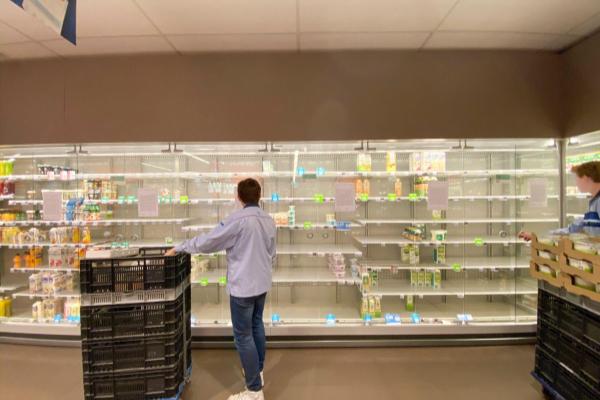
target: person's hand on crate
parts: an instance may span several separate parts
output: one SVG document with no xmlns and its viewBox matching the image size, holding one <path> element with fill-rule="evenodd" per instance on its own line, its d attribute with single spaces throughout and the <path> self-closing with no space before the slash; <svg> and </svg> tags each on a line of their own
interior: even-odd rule
<svg viewBox="0 0 600 400">
<path fill-rule="evenodd" d="M 165 253 L 166 258 L 167 257 L 171 257 L 177 255 L 177 252 L 175 248 L 173 248 L 169 250 Z"/>
<path fill-rule="evenodd" d="M 532 239 L 532 235 L 534 235 L 530 232 L 522 231 L 520 231 L 518 235 L 519 238 L 524 240 L 527 241 L 531 241 Z"/>
</svg>

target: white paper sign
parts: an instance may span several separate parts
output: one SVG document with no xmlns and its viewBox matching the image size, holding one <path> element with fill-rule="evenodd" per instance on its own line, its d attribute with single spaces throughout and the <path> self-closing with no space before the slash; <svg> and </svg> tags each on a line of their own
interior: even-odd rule
<svg viewBox="0 0 600 400">
<path fill-rule="evenodd" d="M 62 192 L 58 191 L 42 191 L 43 201 L 43 216 L 44 220 L 49 221 L 58 221 L 63 219 L 63 211 Z"/>
<path fill-rule="evenodd" d="M 547 179 L 543 178 L 534 178 L 529 180 L 530 201 L 530 205 L 537 207 L 546 207 L 548 202 L 547 187 Z"/>
<path fill-rule="evenodd" d="M 428 183 L 428 210 L 447 210 L 448 208 L 449 189 L 448 182 L 435 181 Z"/>
<path fill-rule="evenodd" d="M 138 188 L 138 217 L 157 217 L 159 214 L 158 197 L 158 193 L 156 189 L 148 188 Z"/>
<path fill-rule="evenodd" d="M 335 212 L 354 212 L 356 209 L 356 196 L 355 185 L 352 183 L 336 183 L 335 190 Z"/>
</svg>

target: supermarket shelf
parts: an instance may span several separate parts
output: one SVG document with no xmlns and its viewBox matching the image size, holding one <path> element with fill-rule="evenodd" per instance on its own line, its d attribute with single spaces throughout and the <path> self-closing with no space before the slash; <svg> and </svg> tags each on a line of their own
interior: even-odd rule
<svg viewBox="0 0 600 400">
<path fill-rule="evenodd" d="M 294 176 L 298 179 L 303 179 L 307 177 L 320 179 L 327 178 L 360 177 L 403 177 L 424 176 L 469 177 L 491 177 L 499 175 L 507 175 L 516 177 L 541 175 L 546 176 L 558 176 L 558 169 L 530 169 L 526 170 L 504 169 L 496 170 L 459 170 L 438 172 L 402 171 L 389 172 L 385 171 L 328 171 L 317 177 L 314 172 L 308 171 L 302 176 L 296 174 L 292 171 L 275 171 L 271 172 L 253 171 L 225 172 L 176 172 L 154 173 L 91 173 L 77 174 L 73 177 L 64 179 L 59 176 L 51 177 L 47 175 L 36 174 L 26 175 L 9 175 L 2 178 L 9 181 L 69 182 L 79 180 L 89 180 L 94 179 L 98 180 L 127 179 L 131 180 L 156 179 L 222 179 L 253 176 L 267 178 L 289 178 Z"/>
<path fill-rule="evenodd" d="M 273 283 L 278 284 L 308 283 L 323 284 L 332 284 L 355 285 L 360 284 L 360 278 L 352 278 L 350 270 L 347 270 L 345 278 L 338 278 L 330 271 L 326 267 L 320 268 L 274 268 L 273 273 Z M 200 273 L 200 280 L 192 283 L 195 287 L 207 284 L 213 285 L 220 284 L 222 279 L 226 277 L 226 270 L 214 270 Z"/>
<path fill-rule="evenodd" d="M 482 245 L 491 244 L 529 244 L 525 241 L 514 237 L 508 237 L 504 238 L 492 236 L 468 237 L 461 239 L 449 239 L 442 241 L 432 241 L 428 240 L 416 241 L 407 240 L 399 236 L 354 236 L 353 238 L 360 244 L 363 246 L 372 245 L 405 245 L 409 244 L 430 245 L 438 245 L 442 244 L 455 245 L 480 245 L 475 243 L 475 239 L 482 239 Z"/>
<path fill-rule="evenodd" d="M 448 257 L 445 264 L 425 263 L 422 262 L 416 265 L 403 264 L 396 260 L 365 260 L 359 261 L 360 265 L 366 268 L 374 270 L 408 270 L 426 268 L 432 268 L 446 270 L 453 270 L 453 265 L 458 264 L 461 270 L 512 269 L 528 269 L 530 266 L 530 259 L 528 258 L 494 257 L 478 257 L 454 258 Z"/>
<path fill-rule="evenodd" d="M 559 218 L 518 218 L 514 219 L 504 218 L 488 218 L 486 219 L 441 219 L 436 220 L 432 219 L 427 220 L 411 219 L 358 219 L 357 222 L 362 225 L 379 225 L 402 224 L 452 224 L 456 225 L 471 224 L 498 224 L 502 223 L 506 224 L 523 223 L 559 223 Z"/>
<path fill-rule="evenodd" d="M 358 256 L 362 256 L 362 251 L 350 244 L 284 244 L 277 244 L 277 255 L 300 255 L 323 256 L 338 253 Z"/>
<path fill-rule="evenodd" d="M 327 230 L 348 231 L 348 229 L 339 229 L 335 226 L 324 224 L 316 223 L 306 227 L 304 225 L 282 226 L 275 227 L 279 230 Z M 185 226 L 180 229 L 183 231 L 189 231 L 193 232 L 204 231 L 208 231 L 213 229 L 217 226 L 216 222 L 215 224 L 207 224 L 193 225 Z M 357 228 L 361 226 L 352 222 L 349 227 L 352 228 Z"/>
<path fill-rule="evenodd" d="M 7 247 L 10 249 L 28 249 L 36 247 L 51 247 L 72 248 L 85 248 L 94 246 L 99 245 L 93 243 L 89 244 L 75 243 L 61 243 L 59 244 L 47 242 L 37 242 L 35 243 L 11 244 L 0 244 L 0 247 Z"/>
<path fill-rule="evenodd" d="M 79 324 L 63 322 L 59 323 L 53 321 L 43 322 L 39 322 L 29 317 L 21 316 L 14 316 L 16 317 L 0 318 L 0 334 L 15 334 L 20 336 L 23 335 L 40 335 L 46 337 L 68 336 L 79 337 L 81 333 Z"/>
<path fill-rule="evenodd" d="M 7 200 L 9 201 L 13 199 L 14 198 L 14 194 L 9 194 L 11 195 L 0 195 L 0 201 L 7 201 Z"/>
<path fill-rule="evenodd" d="M 209 198 L 199 198 L 197 199 L 190 199 L 186 202 L 183 202 L 174 200 L 170 202 L 159 202 L 159 206 L 184 205 L 195 205 L 204 203 L 208 204 L 219 203 L 236 203 L 233 198 L 222 199 L 216 198 L 215 199 Z M 87 199 L 83 201 L 84 206 L 88 204 L 95 205 L 107 205 L 130 206 L 138 205 L 137 199 L 132 201 L 126 200 L 125 201 L 116 199 L 104 200 L 91 200 Z M 39 206 L 43 205 L 43 200 L 36 200 L 16 199 L 9 201 L 9 205 L 26 205 Z M 63 203 L 67 204 L 67 199 Z"/>
<path fill-rule="evenodd" d="M 428 324 L 427 320 L 439 320 L 434 325 L 440 327 L 444 324 L 456 326 L 456 316 L 460 313 L 471 313 L 475 323 L 535 322 L 537 316 L 521 310 L 517 311 L 514 304 L 499 302 L 489 302 L 471 299 L 445 303 L 432 303 L 425 298 L 415 302 L 416 308 L 414 312 L 418 312 L 425 321 L 421 325 Z M 340 323 L 350 323 L 359 324 L 368 329 L 374 330 L 378 326 L 385 326 L 383 318 L 373 320 L 371 324 L 365 326 L 358 309 L 358 304 L 328 302 L 327 303 L 311 300 L 301 300 L 292 304 L 283 302 L 276 302 L 271 299 L 265 306 L 264 321 L 266 326 L 271 326 L 271 315 L 276 312 L 282 318 L 279 327 L 287 325 L 307 325 L 313 327 L 325 325 L 326 314 L 333 314 Z M 228 324 L 230 320 L 229 308 L 220 306 L 216 304 L 194 304 L 194 314 L 195 325 L 219 323 Z M 410 322 L 410 316 L 414 311 L 405 311 L 404 300 L 384 297 L 382 313 L 388 312 L 399 313 L 402 320 L 402 325 L 391 325 L 390 328 L 401 329 L 415 325 Z"/>
<path fill-rule="evenodd" d="M 381 280 L 379 286 L 365 291 L 366 295 L 387 296 L 404 296 L 408 295 L 419 296 L 455 296 L 459 297 L 466 296 L 491 295 L 512 295 L 537 294 L 537 280 L 519 278 L 515 280 L 470 280 L 442 281 L 442 288 L 413 287 L 407 280 L 397 281 L 385 281 Z"/>
<path fill-rule="evenodd" d="M 13 292 L 22 288 L 22 286 L 0 286 L 0 293 L 9 293 Z"/>
<path fill-rule="evenodd" d="M 32 293 L 28 291 L 24 291 L 18 292 L 12 294 L 13 298 L 23 297 L 32 299 L 37 298 L 80 298 L 80 294 L 78 290 L 69 291 L 65 290 L 60 292 L 51 294 L 41 293 Z"/>
<path fill-rule="evenodd" d="M 585 218 L 584 217 L 584 214 L 568 213 L 566 214 L 568 218 L 581 219 Z"/>
<path fill-rule="evenodd" d="M 31 221 L 4 221 L 0 222 L 0 227 L 31 226 L 112 226 L 130 225 L 153 224 L 176 224 L 180 225 L 190 220 L 187 218 L 174 218 L 148 219 L 139 218 L 137 219 L 115 219 L 107 220 L 85 221 L 45 221 L 41 220 Z"/>
<path fill-rule="evenodd" d="M 362 256 L 362 251 L 358 249 L 352 244 L 277 244 L 277 255 L 298 255 L 321 256 L 338 253 L 358 256 Z M 182 241 L 177 241 L 171 244 L 167 244 L 163 241 L 141 241 L 137 242 L 130 242 L 128 246 L 137 248 L 146 247 L 174 247 Z M 218 252 L 217 255 L 222 255 L 226 252 Z"/>
<path fill-rule="evenodd" d="M 14 273 L 24 273 L 47 272 L 78 272 L 81 270 L 78 268 L 60 268 L 44 266 L 45 267 L 25 268 L 27 267 L 15 268 L 11 268 L 10 271 Z"/>
</svg>

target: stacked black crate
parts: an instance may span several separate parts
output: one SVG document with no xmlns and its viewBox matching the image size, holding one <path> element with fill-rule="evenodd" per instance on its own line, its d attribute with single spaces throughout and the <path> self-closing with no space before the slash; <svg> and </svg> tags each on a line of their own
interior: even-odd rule
<svg viewBox="0 0 600 400">
<path fill-rule="evenodd" d="M 134 257 L 99 259 L 87 259 L 81 262 L 81 286 L 82 300 L 81 315 L 82 349 L 85 399 L 178 399 L 191 374 L 191 317 L 190 256 L 183 254 L 171 257 L 162 256 L 167 249 L 162 248 L 140 249 L 140 254 Z"/>
<path fill-rule="evenodd" d="M 573 295 L 543 283 L 538 296 L 538 325 L 535 370 L 534 375 L 543 383 L 547 394 L 557 399 L 576 400 L 600 400 L 600 305 L 588 299 Z"/>
</svg>

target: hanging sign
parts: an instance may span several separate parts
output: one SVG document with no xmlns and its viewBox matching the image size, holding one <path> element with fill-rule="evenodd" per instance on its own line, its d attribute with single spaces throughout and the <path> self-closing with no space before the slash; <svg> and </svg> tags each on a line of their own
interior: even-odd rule
<svg viewBox="0 0 600 400">
<path fill-rule="evenodd" d="M 13 2 L 42 23 L 65 38 L 71 43 L 76 44 L 76 0 L 11 0 Z"/>
</svg>

